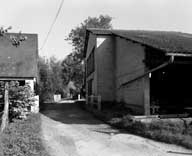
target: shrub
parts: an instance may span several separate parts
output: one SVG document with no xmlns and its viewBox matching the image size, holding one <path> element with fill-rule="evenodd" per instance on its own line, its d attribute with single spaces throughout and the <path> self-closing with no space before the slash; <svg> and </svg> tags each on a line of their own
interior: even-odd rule
<svg viewBox="0 0 192 156">
<path fill-rule="evenodd" d="M 33 105 L 35 100 L 33 92 L 32 92 L 30 87 L 27 83 L 25 86 L 19 86 L 19 82 L 17 81 L 12 81 L 10 82 L 9 83 L 9 117 L 10 121 L 13 121 L 13 119 L 21 119 L 26 118 L 26 117 L 29 113 L 32 105 Z M 0 81 L 0 95 L 4 95 L 4 83 L 6 82 Z M 2 98 L 3 96 L 0 98 L 3 100 Z"/>
<path fill-rule="evenodd" d="M 163 130 L 168 131 L 174 134 L 179 133 L 181 133 L 182 134 L 185 128 L 183 124 L 176 122 L 167 121 L 165 122 L 161 121 L 157 121 L 155 122 L 151 122 L 149 125 L 149 129 L 152 130 L 157 130 L 159 129 Z"/>
<path fill-rule="evenodd" d="M 111 118 L 109 122 L 111 124 L 118 127 L 119 128 L 124 128 L 129 132 L 133 134 L 139 135 L 145 137 L 159 141 L 183 146 L 187 148 L 192 149 L 192 124 L 190 123 L 189 122 L 186 126 L 184 123 L 173 121 L 163 121 L 161 120 L 157 121 L 153 121 L 149 123 L 146 123 L 139 121 L 134 120 L 131 115 L 127 115 L 121 118 Z"/>
<path fill-rule="evenodd" d="M 165 142 L 167 143 L 179 145 L 192 149 L 192 133 L 191 131 L 192 127 L 190 126 L 186 127 L 182 124 L 177 122 L 165 121 L 156 121 L 149 123 L 144 123 L 139 121 L 135 121 L 127 120 L 127 123 L 125 122 L 124 126 L 129 132 L 153 139 L 159 141 Z"/>
<path fill-rule="evenodd" d="M 12 122 L 13 119 L 22 119 L 26 118 L 26 117 L 29 113 L 31 109 L 31 106 L 33 106 L 35 100 L 34 95 L 34 94 L 31 89 L 29 85 L 27 84 L 23 86 L 19 86 L 19 82 L 15 81 L 11 81 L 9 84 L 9 118 Z"/>
</svg>

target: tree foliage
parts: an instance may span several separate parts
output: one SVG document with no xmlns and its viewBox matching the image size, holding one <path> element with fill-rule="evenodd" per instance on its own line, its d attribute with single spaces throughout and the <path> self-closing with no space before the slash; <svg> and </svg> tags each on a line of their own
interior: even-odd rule
<svg viewBox="0 0 192 156">
<path fill-rule="evenodd" d="M 83 83 L 84 69 L 84 63 L 82 62 L 84 58 L 84 46 L 85 42 L 86 30 L 88 28 L 95 28 L 108 29 L 112 29 L 112 25 L 111 23 L 112 19 L 113 18 L 107 15 L 101 15 L 98 17 L 89 17 L 80 24 L 80 26 L 75 27 L 77 28 L 72 29 L 68 36 L 66 40 L 70 41 L 73 47 L 73 52 L 64 59 L 62 63 L 62 67 L 63 73 L 65 76 L 65 84 L 66 84 L 70 81 L 74 81 L 78 89 L 79 88 L 80 89 L 81 88 Z"/>
<path fill-rule="evenodd" d="M 27 84 L 23 86 L 20 86 L 18 81 L 13 81 L 9 82 L 9 89 L 8 87 L 9 95 L 9 120 L 11 121 L 15 119 L 20 119 L 27 118 L 25 117 L 29 114 L 31 107 L 32 106 L 33 106 L 35 101 L 34 96 L 34 94 L 31 89 L 29 85 Z M 0 95 L 4 95 L 5 85 L 5 81 L 0 81 Z M 4 102 L 3 99 L 1 96 L 2 102 Z"/>
<path fill-rule="evenodd" d="M 46 58 L 39 58 L 39 62 L 38 63 L 40 79 L 39 86 L 39 93 L 40 99 L 41 101 L 45 101 L 52 100 L 54 94 L 62 94 L 63 92 L 63 87 L 62 70 L 60 61 L 59 61 L 54 57 L 52 57 L 48 59 Z"/>
<path fill-rule="evenodd" d="M 9 112 L 10 115 L 9 116 L 10 120 L 17 119 L 25 119 L 28 114 L 30 113 L 31 109 L 31 108 L 35 103 L 34 92 L 33 92 L 28 84 L 23 85 L 25 86 L 21 86 L 20 87 L 19 82 L 15 81 L 11 81 L 9 84 L 9 101 L 10 105 Z"/>
<path fill-rule="evenodd" d="M 62 71 L 64 84 L 66 85 L 71 81 L 76 82 L 78 84 L 82 83 L 83 71 L 82 67 L 82 63 L 76 62 L 78 61 L 74 59 L 76 58 L 71 54 L 69 55 L 68 55 L 66 59 L 63 60 L 61 66 L 62 64 Z"/>
<path fill-rule="evenodd" d="M 71 41 L 72 45 L 74 49 L 73 50 L 73 57 L 75 57 L 75 60 L 81 61 L 83 58 L 84 45 L 85 41 L 86 29 L 89 28 L 95 28 L 108 29 L 112 29 L 112 25 L 111 23 L 112 19 L 113 18 L 107 15 L 101 15 L 98 17 L 89 17 L 80 24 L 80 26 L 78 26 L 74 29 L 72 29 L 68 36 L 66 40 Z"/>
</svg>

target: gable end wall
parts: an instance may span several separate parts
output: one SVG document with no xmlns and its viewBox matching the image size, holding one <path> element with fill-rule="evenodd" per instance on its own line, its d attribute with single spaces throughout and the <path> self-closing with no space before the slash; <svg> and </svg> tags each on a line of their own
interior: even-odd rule
<svg viewBox="0 0 192 156">
<path fill-rule="evenodd" d="M 101 95 L 101 100 L 107 102 L 114 102 L 115 100 L 115 55 L 114 57 L 115 49 L 115 40 L 113 36 L 97 36 L 97 47 L 95 53 L 96 51 L 96 60 L 97 78 L 97 87 L 98 95 Z"/>
</svg>

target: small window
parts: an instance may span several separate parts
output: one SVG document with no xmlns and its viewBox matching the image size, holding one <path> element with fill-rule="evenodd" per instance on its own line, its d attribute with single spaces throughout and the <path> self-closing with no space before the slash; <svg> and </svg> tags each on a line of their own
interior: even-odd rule
<svg viewBox="0 0 192 156">
<path fill-rule="evenodd" d="M 23 81 L 18 81 L 20 86 L 24 86 L 25 84 L 25 80 L 21 80 Z"/>
<path fill-rule="evenodd" d="M 93 85 L 93 79 L 92 79 L 88 81 L 88 96 L 92 95 L 93 93 L 92 89 Z"/>
</svg>

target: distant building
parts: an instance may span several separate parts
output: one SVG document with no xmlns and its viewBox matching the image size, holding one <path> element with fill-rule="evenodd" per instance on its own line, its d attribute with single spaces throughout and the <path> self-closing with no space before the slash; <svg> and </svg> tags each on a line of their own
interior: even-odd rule
<svg viewBox="0 0 192 156">
<path fill-rule="evenodd" d="M 11 33 L 7 33 L 2 36 L 0 36 L 0 80 L 7 80 L 5 81 L 17 80 L 20 84 L 21 85 L 25 85 L 27 82 L 30 86 L 31 88 L 35 93 L 35 87 L 38 82 L 38 65 L 37 67 L 38 61 L 38 39 L 37 34 L 23 34 Z M 27 37 L 27 39 L 19 44 L 20 45 L 13 45 L 14 43 L 11 39 L 11 37 L 19 37 L 19 35 L 21 35 Z"/>
<path fill-rule="evenodd" d="M 183 113 L 188 108 L 192 108 L 192 98 L 191 94 L 192 82 L 192 35 L 178 32 L 152 31 L 139 31 L 117 30 L 88 29 L 86 34 L 85 49 L 86 75 L 86 93 L 87 97 L 92 95 L 97 96 L 101 96 L 101 101 L 102 105 L 116 103 L 122 103 L 127 107 L 132 109 L 135 113 L 148 115 L 152 114 Z"/>
</svg>

